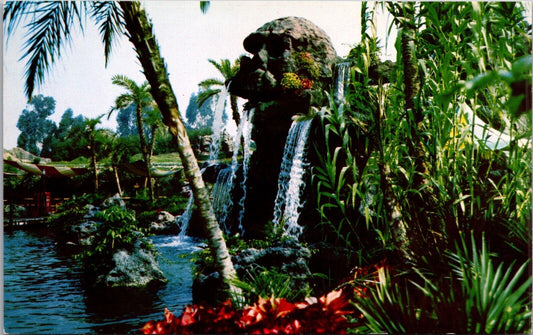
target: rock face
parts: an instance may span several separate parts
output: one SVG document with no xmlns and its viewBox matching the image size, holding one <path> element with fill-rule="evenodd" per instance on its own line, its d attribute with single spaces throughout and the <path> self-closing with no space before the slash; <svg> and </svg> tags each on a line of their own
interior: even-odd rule
<svg viewBox="0 0 533 335">
<path fill-rule="evenodd" d="M 232 256 L 232 262 L 233 262 L 239 278 L 243 279 L 250 275 L 250 271 L 264 269 L 274 270 L 280 273 L 288 275 L 292 278 L 292 286 L 295 291 L 308 285 L 312 273 L 309 269 L 307 264 L 311 262 L 312 252 L 306 247 L 293 240 L 287 240 L 285 241 L 280 241 L 274 245 L 264 248 L 251 248 L 243 250 L 236 255 Z M 223 297 L 220 293 L 222 285 L 219 275 L 214 268 L 208 268 L 195 278 L 193 285 L 193 299 L 194 303 L 205 302 L 213 305 Z"/>
<path fill-rule="evenodd" d="M 248 36 L 243 43 L 245 50 L 253 54 L 253 58 L 243 57 L 240 64 L 240 71 L 232 80 L 230 88 L 231 93 L 255 101 L 269 101 L 279 99 L 284 92 L 281 83 L 284 73 L 298 73 L 298 63 L 293 57 L 295 53 L 307 52 L 319 67 L 318 82 L 325 88 L 326 84 L 331 84 L 332 72 L 332 66 L 336 58 L 336 54 L 329 37 L 324 31 L 305 18 L 293 17 L 285 17 L 267 23 Z"/>
<path fill-rule="evenodd" d="M 203 135 L 198 138 L 197 142 L 193 144 L 193 148 L 194 152 L 197 157 L 208 157 L 210 153 L 211 146 L 212 140 L 213 135 Z M 223 157 L 231 157 L 233 150 L 233 140 L 229 134 L 224 130 L 220 139 L 220 155 Z"/>
<path fill-rule="evenodd" d="M 131 252 L 124 250 L 118 250 L 113 256 L 114 267 L 106 274 L 98 277 L 96 281 L 96 285 L 110 288 L 119 287 L 145 287 L 151 285 L 166 283 L 166 279 L 163 273 L 159 268 L 158 264 L 152 252 L 148 251 L 141 246 L 140 239 L 136 244 L 134 250 Z"/>
<path fill-rule="evenodd" d="M 149 231 L 154 234 L 159 235 L 177 235 L 180 231 L 177 222 L 177 218 L 169 212 L 164 211 L 160 211 L 154 221 L 150 222 Z"/>
<path fill-rule="evenodd" d="M 244 48 L 254 56 L 242 58 L 239 72 L 231 81 L 230 92 L 249 100 L 246 109 L 255 109 L 253 124 L 252 139 L 255 143 L 256 149 L 251 159 L 246 187 L 246 197 L 243 224 L 247 238 L 263 237 L 264 226 L 272 219 L 274 203 L 277 192 L 277 182 L 286 138 L 294 115 L 309 113 L 312 106 L 320 107 L 326 103 L 324 90 L 329 91 L 332 81 L 332 71 L 336 58 L 336 53 L 329 38 L 324 31 L 305 18 L 287 17 L 268 22 L 244 40 Z M 282 85 L 285 76 L 290 73 L 296 75 L 301 79 L 300 89 L 291 89 L 288 84 Z"/>
<path fill-rule="evenodd" d="M 104 265 L 102 273 L 87 273 L 95 287 L 106 288 L 116 288 L 145 287 L 149 285 L 161 284 L 166 282 L 164 275 L 160 269 L 154 253 L 146 246 L 147 239 L 143 233 L 136 232 L 134 245 L 128 250 L 117 250 L 110 260 L 101 260 L 101 262 L 109 262 L 109 267 Z M 83 217 L 83 221 L 77 224 L 68 225 L 68 229 L 56 238 L 73 252 L 78 253 L 93 245 L 98 228 L 102 223 L 96 218 L 96 214 L 103 209 L 113 206 L 119 206 L 125 209 L 127 204 L 117 195 L 107 199 L 100 206 L 86 205 L 87 214 Z M 161 212 L 153 226 L 161 231 L 175 233 L 178 229 L 175 218 L 169 213 Z"/>
</svg>

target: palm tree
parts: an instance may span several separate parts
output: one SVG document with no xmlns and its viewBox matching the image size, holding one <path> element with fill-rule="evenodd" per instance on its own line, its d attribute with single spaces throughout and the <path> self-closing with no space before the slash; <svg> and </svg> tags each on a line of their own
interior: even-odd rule
<svg viewBox="0 0 533 335">
<path fill-rule="evenodd" d="M 150 201 L 154 202 L 154 190 L 151 175 L 151 153 L 153 152 L 148 150 L 144 128 L 143 114 L 148 108 L 153 106 L 153 99 L 150 93 L 150 87 L 147 81 L 146 81 L 139 86 L 133 80 L 122 75 L 116 75 L 112 77 L 112 83 L 122 87 L 128 91 L 122 94 L 115 99 L 115 104 L 111 109 L 108 115 L 108 118 L 113 111 L 119 110 L 134 105 L 135 109 L 138 132 L 143 159 L 146 167 Z"/>
<path fill-rule="evenodd" d="M 89 135 L 90 141 L 91 162 L 91 166 L 93 170 L 94 186 L 94 193 L 98 193 L 99 189 L 98 174 L 97 167 L 96 144 L 95 137 L 96 129 L 96 125 L 101 123 L 103 114 L 96 118 L 85 118 L 84 121 L 85 125 L 85 129 Z"/>
<path fill-rule="evenodd" d="M 104 45 L 106 61 L 111 53 L 114 38 L 119 34 L 126 33 L 136 52 L 144 73 L 151 87 L 151 93 L 159 108 L 164 122 L 175 139 L 186 177 L 189 181 L 199 215 L 207 233 L 209 248 L 213 256 L 217 270 L 230 292 L 235 293 L 240 291 L 232 284 L 236 274 L 209 197 L 209 193 L 205 185 L 179 110 L 176 97 L 171 86 L 166 66 L 154 34 L 152 25 L 141 3 L 132 1 L 112 2 L 21 2 L 13 1 L 4 4 L 4 24 L 8 36 L 12 33 L 26 14 L 32 17 L 31 21 L 27 26 L 27 42 L 24 58 L 28 58 L 26 77 L 26 95 L 30 98 L 35 85 L 42 82 L 48 69 L 59 56 L 64 43 L 70 40 L 71 26 L 76 22 L 81 26 L 86 16 L 92 18 L 99 28 Z"/>
<path fill-rule="evenodd" d="M 212 59 L 207 59 L 222 75 L 224 79 L 222 80 L 218 78 L 210 78 L 203 81 L 198 84 L 204 90 L 197 96 L 197 102 L 200 108 L 209 98 L 218 95 L 221 91 L 220 87 L 224 87 L 228 81 L 234 77 L 240 68 L 240 58 L 235 61 L 233 65 L 231 63 L 228 59 L 223 59 L 218 63 Z M 238 126 L 240 122 L 240 117 L 238 113 L 237 99 L 237 95 L 230 94 L 230 102 L 233 118 Z"/>
</svg>

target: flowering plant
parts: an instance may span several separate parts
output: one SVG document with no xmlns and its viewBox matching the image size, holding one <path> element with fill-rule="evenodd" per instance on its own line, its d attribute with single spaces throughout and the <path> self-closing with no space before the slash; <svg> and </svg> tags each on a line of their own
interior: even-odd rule
<svg viewBox="0 0 533 335">
<path fill-rule="evenodd" d="M 349 324 L 347 316 L 355 312 L 351 302 L 349 290 L 335 290 L 319 298 L 309 298 L 299 303 L 292 303 L 283 298 L 276 298 L 272 297 L 268 299 L 261 298 L 252 306 L 248 306 L 241 310 L 236 309 L 229 300 L 214 308 L 197 305 L 187 306 L 181 316 L 177 317 L 165 308 L 165 318 L 160 321 L 151 320 L 145 324 L 141 331 L 145 334 L 179 334 L 208 333 L 240 333 L 263 334 L 279 333 L 284 334 L 309 333 L 345 333 Z"/>
<path fill-rule="evenodd" d="M 319 79 L 320 70 L 317 64 L 310 54 L 309 52 L 298 52 L 293 54 L 293 58 L 297 69 L 297 73 L 289 72 L 284 73 L 281 82 L 281 86 L 284 90 L 295 91 L 298 95 L 301 94 L 302 90 L 312 90 L 314 82 L 313 81 Z"/>
<path fill-rule="evenodd" d="M 295 62 L 296 66 L 299 70 L 299 73 L 303 76 L 314 80 L 318 79 L 320 74 L 320 70 L 318 65 L 312 57 L 309 52 L 298 52 L 293 55 Z"/>
<path fill-rule="evenodd" d="M 302 88 L 302 84 L 301 79 L 296 73 L 289 72 L 283 74 L 283 77 L 281 81 L 281 85 L 283 89 L 288 90 L 292 89 L 294 90 L 298 90 Z"/>
</svg>

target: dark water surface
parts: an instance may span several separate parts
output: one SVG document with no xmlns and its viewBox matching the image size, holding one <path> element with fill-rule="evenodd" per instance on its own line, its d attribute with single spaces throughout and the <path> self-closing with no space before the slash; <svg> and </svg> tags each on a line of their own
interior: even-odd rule
<svg viewBox="0 0 533 335">
<path fill-rule="evenodd" d="M 4 331 L 13 334 L 77 334 L 81 333 L 104 334 L 116 333 L 120 334 L 137 333 L 144 323 L 152 319 L 162 319 L 165 307 L 178 315 L 185 305 L 191 303 L 191 294 L 192 278 L 190 261 L 193 253 L 198 249 L 198 243 L 173 236 L 158 236 L 152 238 L 159 253 L 159 264 L 168 280 L 167 285 L 153 289 L 133 289 L 118 291 L 98 291 L 84 287 L 82 271 L 70 257 L 58 254 L 52 240 L 35 233 L 22 231 L 4 234 Z"/>
</svg>

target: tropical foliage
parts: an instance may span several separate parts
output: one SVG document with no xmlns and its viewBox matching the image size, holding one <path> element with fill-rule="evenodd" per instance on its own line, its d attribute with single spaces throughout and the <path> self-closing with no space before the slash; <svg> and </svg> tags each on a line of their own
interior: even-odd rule
<svg viewBox="0 0 533 335">
<path fill-rule="evenodd" d="M 24 18 L 30 16 L 32 20 L 25 26 L 27 38 L 23 58 L 27 61 L 26 82 L 26 95 L 31 98 L 35 85 L 42 83 L 48 70 L 60 56 L 65 44 L 70 41 L 72 25 L 77 24 L 82 27 L 86 17 L 93 19 L 100 31 L 106 59 L 110 56 L 114 40 L 117 35 L 126 33 L 133 46 L 151 89 L 151 93 L 158 106 L 164 122 L 175 140 L 180 158 L 185 168 L 184 172 L 190 184 L 201 223 L 208 236 L 208 243 L 218 270 L 227 288 L 232 289 L 231 281 L 236 275 L 210 201 L 208 191 L 204 182 L 179 111 L 177 99 L 170 82 L 165 62 L 161 55 L 159 46 L 153 32 L 152 25 L 141 3 L 132 1 L 114 2 L 7 2 L 4 6 L 4 19 L 5 27 L 8 37 Z M 200 8 L 207 11 L 207 5 L 204 1 Z"/>
<path fill-rule="evenodd" d="M 237 308 L 229 300 L 215 307 L 191 305 L 178 317 L 165 310 L 165 320 L 148 322 L 141 330 L 146 333 L 315 333 L 319 332 L 398 333 L 514 333 L 531 331 L 531 279 L 530 266 L 531 224 L 531 71 L 531 27 L 524 18 L 524 4 L 516 2 L 440 2 L 362 3 L 362 40 L 349 54 L 349 75 L 346 94 L 341 100 L 332 90 L 328 104 L 319 114 L 313 139 L 315 166 L 312 172 L 318 218 L 319 239 L 354 254 L 345 270 L 355 269 L 340 287 L 321 297 L 293 302 L 310 294 L 306 287 L 292 292 L 290 278 L 270 269 L 258 268 L 238 282 L 223 237 L 212 214 L 209 196 L 201 178 L 152 30 L 142 7 L 136 2 L 116 3 L 47 3 L 36 13 L 42 16 L 28 26 L 36 32 L 27 43 L 28 72 L 27 93 L 31 93 L 61 48 L 58 40 L 68 39 L 70 25 L 81 17 L 85 8 L 100 26 L 107 56 L 113 35 L 127 30 L 150 82 L 142 85 L 145 94 L 149 84 L 164 120 L 177 143 L 198 208 L 206 220 L 211 253 L 202 260 L 217 269 L 237 298 L 246 297 L 248 306 Z M 132 214 L 113 207 L 101 217 L 105 230 L 98 234 L 94 250 L 87 257 L 108 257 L 106 253 L 135 239 L 136 222 Z M 389 11 L 398 30 L 396 66 L 382 66 L 374 13 L 381 8 Z M 299 73 L 285 73 L 281 85 L 287 90 L 311 89 L 316 75 L 313 60 L 305 54 L 295 54 Z M 7 3 L 4 18 L 9 33 L 16 24 L 24 4 Z M 228 80 L 233 68 L 227 59 L 218 63 L 210 60 Z M 223 82 L 204 81 L 206 93 L 218 84 Z M 76 219 L 84 214 L 76 209 Z"/>
<path fill-rule="evenodd" d="M 531 275 L 527 271 L 531 238 L 531 87 L 531 27 L 524 19 L 524 9 L 521 3 L 425 3 L 384 3 L 400 31 L 395 45 L 398 57 L 393 73 L 385 76 L 371 69 L 379 64 L 373 21 L 375 7 L 363 6 L 363 40 L 351 53 L 348 92 L 343 102 L 330 98 L 330 106 L 322 111 L 315 147 L 319 163 L 313 175 L 323 236 L 358 253 L 356 265 L 370 264 L 386 256 L 394 270 L 393 275 L 382 269 L 380 284 L 358 300 L 357 304 L 364 316 L 360 332 L 488 332 L 526 332 L 530 330 Z"/>
<path fill-rule="evenodd" d="M 299 303 L 292 303 L 283 298 L 261 298 L 254 304 L 239 310 L 234 308 L 230 300 L 225 302 L 214 308 L 198 305 L 187 306 L 181 316 L 177 317 L 165 309 L 165 319 L 161 321 L 148 321 L 141 330 L 144 334 L 158 334 L 227 333 L 264 334 L 278 333 L 287 334 L 310 333 L 345 333 L 349 323 L 346 316 L 355 313 L 351 305 L 348 292 L 339 290 L 329 293 L 319 298 L 311 298 Z"/>
<path fill-rule="evenodd" d="M 78 257 L 89 270 L 88 274 L 95 274 L 104 273 L 108 270 L 112 263 L 112 257 L 118 250 L 123 249 L 132 251 L 137 242 L 145 241 L 143 233 L 147 231 L 140 227 L 133 211 L 117 206 L 112 206 L 102 211 L 97 212 L 95 219 L 99 221 L 93 240 L 91 243 Z M 146 244 L 149 250 L 154 248 L 151 244 Z"/>
<path fill-rule="evenodd" d="M 108 118 L 113 111 L 124 109 L 130 106 L 135 106 L 135 113 L 138 133 L 142 156 L 145 163 L 145 167 L 147 174 L 147 180 L 149 192 L 149 196 L 152 201 L 154 200 L 154 189 L 151 174 L 151 158 L 153 154 L 153 150 L 155 143 L 155 134 L 160 122 L 159 112 L 150 93 L 150 86 L 146 81 L 139 86 L 131 79 L 121 75 L 116 75 L 112 77 L 112 83 L 123 88 L 127 91 L 116 98 L 115 105 L 111 109 L 108 115 Z M 144 125 L 146 122 L 150 123 L 152 129 L 150 139 L 150 144 L 148 144 Z"/>
</svg>

